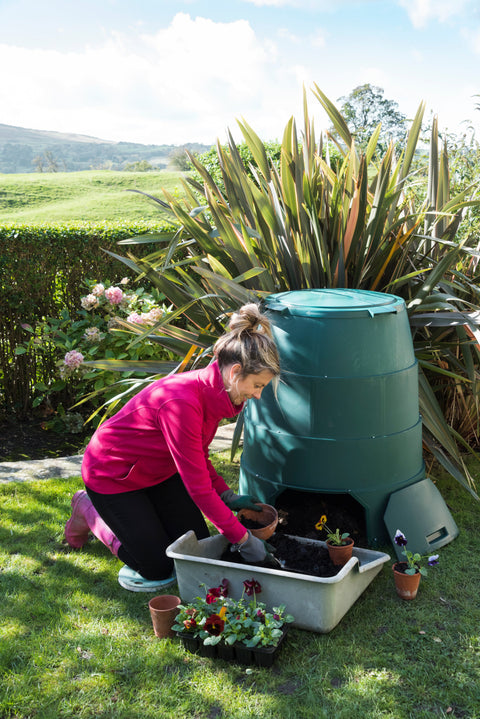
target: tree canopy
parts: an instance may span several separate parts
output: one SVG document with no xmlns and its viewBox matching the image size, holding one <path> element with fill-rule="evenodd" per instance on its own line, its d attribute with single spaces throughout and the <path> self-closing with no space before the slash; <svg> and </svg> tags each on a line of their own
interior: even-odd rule
<svg viewBox="0 0 480 719">
<path fill-rule="evenodd" d="M 397 102 L 384 98 L 384 89 L 367 83 L 353 89 L 348 95 L 338 99 L 342 104 L 340 110 L 358 146 L 364 149 L 378 124 L 381 123 L 381 129 L 379 138 L 380 144 L 387 144 L 391 141 L 400 142 L 406 137 L 406 116 L 400 112 Z"/>
</svg>

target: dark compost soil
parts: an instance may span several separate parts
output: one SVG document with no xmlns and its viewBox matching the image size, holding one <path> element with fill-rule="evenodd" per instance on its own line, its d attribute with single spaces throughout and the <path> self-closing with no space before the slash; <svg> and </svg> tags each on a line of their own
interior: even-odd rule
<svg viewBox="0 0 480 719">
<path fill-rule="evenodd" d="M 263 529 L 266 525 L 263 523 L 257 521 L 248 517 L 242 517 L 241 524 L 247 529 Z"/>
<path fill-rule="evenodd" d="M 348 532 L 357 547 L 368 548 L 364 509 L 350 494 L 304 492 L 286 489 L 274 502 L 279 515 L 279 522 L 276 529 L 276 534 L 286 534 L 319 540 L 326 541 L 326 530 L 320 531 L 314 527 L 324 514 L 327 518 L 327 525 L 334 532 L 338 527 L 341 532 Z"/>
<path fill-rule="evenodd" d="M 330 559 L 327 549 L 312 542 L 304 543 L 283 534 L 275 534 L 267 541 L 274 549 L 274 557 L 283 566 L 273 565 L 268 562 L 258 565 L 275 568 L 281 571 L 294 571 L 313 576 L 324 577 L 330 577 L 336 575 L 342 567 L 335 566 Z M 239 552 L 232 552 L 229 546 L 220 557 L 224 561 L 245 564 Z"/>
</svg>

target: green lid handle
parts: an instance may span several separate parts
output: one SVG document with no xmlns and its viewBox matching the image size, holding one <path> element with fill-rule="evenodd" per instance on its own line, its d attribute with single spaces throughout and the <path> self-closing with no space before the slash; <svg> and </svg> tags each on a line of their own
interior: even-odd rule
<svg viewBox="0 0 480 719">
<path fill-rule="evenodd" d="M 267 304 L 267 309 L 272 311 L 276 311 L 283 315 L 291 314 L 290 313 L 290 308 L 286 305 L 284 303 L 272 301 L 274 302 L 269 301 Z"/>
<path fill-rule="evenodd" d="M 399 313 L 405 310 L 405 306 L 403 303 L 399 304 L 374 307 L 371 307 L 367 309 L 368 312 L 372 318 L 376 315 L 382 314 Z"/>
</svg>

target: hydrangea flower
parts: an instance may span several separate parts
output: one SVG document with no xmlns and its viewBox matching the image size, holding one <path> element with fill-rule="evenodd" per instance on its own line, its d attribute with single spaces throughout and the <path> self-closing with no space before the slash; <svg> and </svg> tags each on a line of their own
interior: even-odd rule
<svg viewBox="0 0 480 719">
<path fill-rule="evenodd" d="M 127 318 L 127 321 L 131 323 L 139 324 L 143 324 L 144 318 L 143 316 L 136 312 L 132 312 Z"/>
<path fill-rule="evenodd" d="M 116 305 L 120 304 L 122 302 L 124 295 L 123 291 L 117 286 L 106 288 L 105 293 L 105 297 L 111 304 Z"/>
<path fill-rule="evenodd" d="M 85 330 L 83 337 L 88 341 L 92 343 L 99 342 L 101 341 L 102 337 L 101 333 L 98 327 L 90 327 Z"/>
<path fill-rule="evenodd" d="M 76 350 L 71 350 L 65 354 L 64 359 L 64 364 L 71 369 L 75 369 L 79 367 L 83 363 L 84 359 L 84 355 L 80 352 Z"/>
<path fill-rule="evenodd" d="M 91 291 L 92 294 L 98 297 L 102 296 L 105 292 L 105 288 L 103 284 L 99 283 L 95 284 Z"/>
<path fill-rule="evenodd" d="M 147 314 L 148 319 L 155 322 L 161 319 L 161 318 L 164 314 L 164 310 L 158 307 L 153 307 Z"/>
<path fill-rule="evenodd" d="M 83 309 L 90 310 L 99 305 L 98 297 L 95 294 L 91 293 L 82 297 L 80 301 Z"/>
</svg>

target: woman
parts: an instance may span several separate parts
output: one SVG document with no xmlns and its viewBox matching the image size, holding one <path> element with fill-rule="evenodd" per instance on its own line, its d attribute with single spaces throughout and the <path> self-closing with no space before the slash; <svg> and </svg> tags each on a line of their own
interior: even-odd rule
<svg viewBox="0 0 480 719">
<path fill-rule="evenodd" d="M 231 317 L 228 330 L 214 345 L 214 360 L 207 368 L 169 376 L 154 382 L 128 401 L 124 407 L 96 430 L 85 452 L 81 474 L 87 489 L 76 493 L 72 500 L 72 514 L 65 527 L 65 538 L 70 546 L 78 548 L 86 544 L 90 530 L 124 563 L 118 578 L 122 587 L 135 591 L 153 591 L 167 587 L 174 582 L 173 563 L 165 554 L 166 546 L 191 528 L 199 539 L 210 536 L 203 514 L 235 545 L 247 562 L 262 562 L 266 557 L 265 544 L 244 528 L 233 512 L 245 507 L 255 508 L 255 498 L 249 495 L 239 496 L 231 490 L 209 461 L 208 448 L 216 433 L 220 420 L 238 415 L 248 398 L 260 399 L 263 388 L 280 374 L 278 354 L 268 320 L 255 304 L 247 304 Z"/>
</svg>

